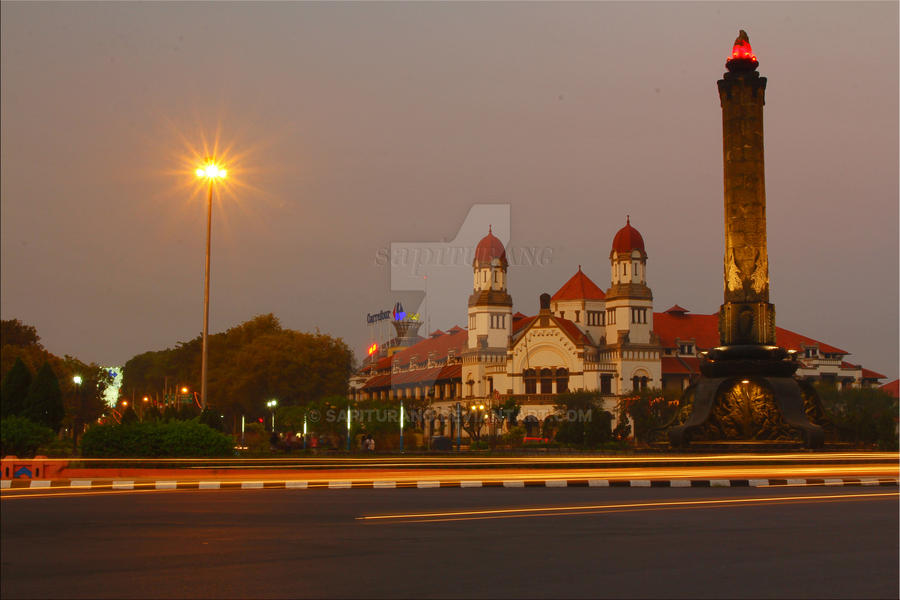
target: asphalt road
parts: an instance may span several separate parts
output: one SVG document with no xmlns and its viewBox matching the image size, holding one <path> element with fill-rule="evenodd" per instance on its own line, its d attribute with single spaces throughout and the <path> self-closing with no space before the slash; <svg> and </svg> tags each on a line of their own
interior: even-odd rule
<svg viewBox="0 0 900 600">
<path fill-rule="evenodd" d="M 581 488 L 334 490 L 256 490 L 109 492 L 2 500 L 2 565 L 0 588 L 3 598 L 42 597 L 599 597 L 724 597 L 898 598 L 898 499 L 896 487 L 806 488 Z"/>
</svg>

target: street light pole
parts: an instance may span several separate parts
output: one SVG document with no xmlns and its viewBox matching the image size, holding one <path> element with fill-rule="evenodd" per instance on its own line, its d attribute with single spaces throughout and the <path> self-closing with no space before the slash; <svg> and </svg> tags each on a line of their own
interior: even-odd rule
<svg viewBox="0 0 900 600">
<path fill-rule="evenodd" d="M 77 446 L 78 428 L 81 423 L 84 410 L 83 399 L 81 392 L 82 377 L 76 374 L 73 378 L 73 382 L 76 387 L 77 405 L 78 407 L 76 417 L 73 421 L 73 453 L 77 451 Z"/>
<path fill-rule="evenodd" d="M 205 168 L 198 168 L 196 172 L 198 177 L 205 177 L 209 180 L 207 211 L 206 248 L 205 263 L 204 294 L 204 319 L 202 337 L 201 378 L 201 412 L 207 408 L 207 377 L 208 355 L 208 333 L 210 278 L 211 228 L 213 189 L 215 180 L 226 176 L 226 170 L 220 169 L 211 159 Z"/>
<path fill-rule="evenodd" d="M 213 178 L 209 178 L 209 187 L 207 209 L 207 224 L 206 247 L 204 293 L 204 319 L 202 337 L 201 383 L 201 411 L 206 409 L 207 399 L 207 372 L 208 350 L 208 331 L 209 309 L 211 231 L 212 202 L 213 188 Z"/>
</svg>

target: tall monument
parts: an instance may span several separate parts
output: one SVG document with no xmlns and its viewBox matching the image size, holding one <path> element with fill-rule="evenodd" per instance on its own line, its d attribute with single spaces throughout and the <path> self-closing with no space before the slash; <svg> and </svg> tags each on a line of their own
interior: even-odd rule
<svg viewBox="0 0 900 600">
<path fill-rule="evenodd" d="M 726 64 L 727 73 L 717 82 L 723 117 L 724 200 L 725 240 L 724 269 L 724 300 L 719 313 L 720 345 L 701 356 L 701 379 L 684 393 L 691 410 L 684 423 L 669 430 L 671 445 L 684 446 L 693 441 L 785 441 L 799 438 L 809 447 L 822 446 L 823 428 L 810 422 L 808 415 L 822 414 L 813 390 L 802 390 L 793 376 L 799 365 L 792 353 L 776 346 L 775 311 L 769 300 L 769 291 L 764 160 L 763 111 L 767 79 L 757 72 L 758 62 L 745 31 L 741 30 Z"/>
</svg>

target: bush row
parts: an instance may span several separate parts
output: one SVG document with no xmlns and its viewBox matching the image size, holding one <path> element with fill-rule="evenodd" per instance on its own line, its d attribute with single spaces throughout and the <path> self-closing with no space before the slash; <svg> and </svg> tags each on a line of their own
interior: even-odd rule
<svg viewBox="0 0 900 600">
<path fill-rule="evenodd" d="M 204 457 L 227 456 L 233 454 L 233 442 L 230 437 L 214 430 L 206 425 L 192 421 L 152 422 L 141 422 L 118 425 L 99 425 L 92 427 L 84 434 L 82 442 L 82 456 L 100 458 Z"/>
</svg>

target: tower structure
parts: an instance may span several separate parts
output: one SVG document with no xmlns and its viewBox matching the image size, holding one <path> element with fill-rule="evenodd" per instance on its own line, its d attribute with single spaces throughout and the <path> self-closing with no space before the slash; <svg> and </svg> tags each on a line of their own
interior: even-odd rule
<svg viewBox="0 0 900 600">
<path fill-rule="evenodd" d="M 484 396 L 493 392 L 493 385 L 486 371 L 502 367 L 505 363 L 512 325 L 512 299 L 507 290 L 507 277 L 508 261 L 503 243 L 494 235 L 489 226 L 489 232 L 477 245 L 473 262 L 473 292 L 468 299 L 468 332 L 467 349 L 462 353 L 464 395 Z"/>
<path fill-rule="evenodd" d="M 725 346 L 737 344 L 775 345 L 775 315 L 773 305 L 769 303 L 769 291 L 764 160 L 763 112 L 767 79 L 757 72 L 758 61 L 751 48 L 747 34 L 741 30 L 726 65 L 728 71 L 718 83 L 723 122 L 724 200 L 725 234 L 724 279 L 724 302 L 720 310 L 719 327 L 721 344 Z"/>
<path fill-rule="evenodd" d="M 630 225 L 630 216 L 627 216 L 625 226 L 618 231 L 613 240 L 610 253 L 611 285 L 606 294 L 606 343 L 613 343 L 626 334 L 629 342 L 645 344 L 649 343 L 652 329 L 652 293 L 646 282 L 646 271 L 647 255 L 643 239 L 639 231 Z"/>
<path fill-rule="evenodd" d="M 727 73 L 717 82 L 723 117 L 724 209 L 725 221 L 724 298 L 719 315 L 720 345 L 701 356 L 701 379 L 684 393 L 691 410 L 683 424 L 668 430 L 672 445 L 683 446 L 694 440 L 786 441 L 794 439 L 799 431 L 807 447 L 822 446 L 824 436 L 822 428 L 810 422 L 808 415 L 821 416 L 822 411 L 813 389 L 802 390 L 793 376 L 799 365 L 792 353 L 776 346 L 774 306 L 769 302 L 768 260 L 766 236 L 766 205 L 764 167 L 763 107 L 767 80 L 757 73 L 758 62 L 745 31 L 741 30 L 726 64 Z"/>
</svg>

